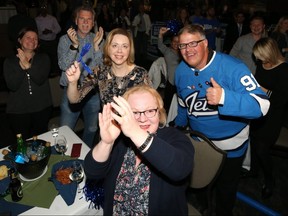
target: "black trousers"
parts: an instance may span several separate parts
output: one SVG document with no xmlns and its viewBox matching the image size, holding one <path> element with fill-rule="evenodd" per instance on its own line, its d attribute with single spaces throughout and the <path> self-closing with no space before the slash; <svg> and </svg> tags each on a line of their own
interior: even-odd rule
<svg viewBox="0 0 288 216">
<path fill-rule="evenodd" d="M 147 58 L 147 52 L 148 42 L 148 38 L 149 36 L 144 32 L 139 32 L 138 30 L 136 37 L 134 38 L 135 50 L 135 59 L 137 64 L 142 66 L 144 65 Z"/>
<path fill-rule="evenodd" d="M 216 194 L 213 198 L 212 202 L 214 202 L 216 206 L 215 211 L 217 216 L 227 215 L 232 216 L 233 214 L 233 209 L 236 201 L 236 197 L 241 169 L 245 154 L 243 156 L 236 158 L 226 158 L 222 170 L 219 175 L 214 184 L 213 192 L 216 192 Z M 207 196 L 207 192 L 206 188 L 202 188 L 204 189 L 199 189 L 196 193 L 197 202 L 198 202 L 200 206 L 200 210 L 202 211 L 208 207 Z"/>
<path fill-rule="evenodd" d="M 172 85 L 168 80 L 166 83 L 164 94 L 164 107 L 168 115 L 169 110 L 172 100 L 174 93 L 176 93 L 176 86 Z"/>
<path fill-rule="evenodd" d="M 40 42 L 39 51 L 48 55 L 50 59 L 51 65 L 50 75 L 60 75 L 60 69 L 58 65 L 57 48 L 58 44 L 58 40 L 57 39 L 52 41 L 48 41 L 40 40 Z"/>
<path fill-rule="evenodd" d="M 16 139 L 16 134 L 21 133 L 23 138 L 23 139 L 27 139 L 32 137 L 32 136 L 41 134 L 48 131 L 48 123 L 51 116 L 52 111 L 52 107 L 48 107 L 38 112 L 27 113 L 23 114 L 10 114 L 12 113 L 7 114 L 8 119 L 10 126 L 12 130 L 15 135 L 15 141 Z"/>
<path fill-rule="evenodd" d="M 245 153 L 243 156 L 235 158 L 226 158 L 224 165 L 220 174 L 217 179 L 216 184 L 216 214 L 217 216 L 228 215 L 233 215 L 233 210 L 236 200 L 236 196 L 242 165 L 245 155 Z"/>
</svg>

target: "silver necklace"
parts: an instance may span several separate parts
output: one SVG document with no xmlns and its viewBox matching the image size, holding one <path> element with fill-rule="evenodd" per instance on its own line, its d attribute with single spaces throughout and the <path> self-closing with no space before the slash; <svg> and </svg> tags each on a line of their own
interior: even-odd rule
<svg viewBox="0 0 288 216">
<path fill-rule="evenodd" d="M 27 79 L 28 83 L 28 86 L 29 94 L 32 95 L 32 89 L 30 75 L 27 70 L 26 72 Z"/>
<path fill-rule="evenodd" d="M 30 63 L 31 64 L 30 68 L 26 70 L 26 73 L 28 85 L 28 90 L 30 95 L 32 95 L 32 92 L 31 79 L 29 72 L 29 70 L 32 66 L 33 62 L 33 58 L 31 58 Z"/>
</svg>

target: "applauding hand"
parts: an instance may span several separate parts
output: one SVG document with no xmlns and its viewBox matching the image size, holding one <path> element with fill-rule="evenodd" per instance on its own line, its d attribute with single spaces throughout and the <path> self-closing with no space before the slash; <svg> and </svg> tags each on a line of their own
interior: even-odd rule
<svg viewBox="0 0 288 216">
<path fill-rule="evenodd" d="M 79 43 L 76 30 L 75 29 L 71 27 L 71 29 L 70 27 L 67 31 L 67 34 L 72 43 L 72 44 L 76 49 L 77 47 L 78 49 Z"/>
<path fill-rule="evenodd" d="M 95 51 L 99 50 L 99 45 L 101 42 L 103 38 L 104 32 L 103 28 L 101 27 L 100 26 L 98 31 L 97 31 L 95 36 L 93 40 L 94 46 Z"/>
</svg>

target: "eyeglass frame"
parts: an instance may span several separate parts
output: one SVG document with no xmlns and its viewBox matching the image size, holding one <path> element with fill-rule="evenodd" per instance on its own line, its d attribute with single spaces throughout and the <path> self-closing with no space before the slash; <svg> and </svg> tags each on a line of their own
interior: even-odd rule
<svg viewBox="0 0 288 216">
<path fill-rule="evenodd" d="M 181 50 L 186 49 L 188 45 L 189 48 L 196 47 L 197 47 L 199 43 L 207 39 L 205 38 L 197 41 L 192 41 L 188 43 L 186 43 L 178 44 L 178 48 Z M 180 46 L 185 46 L 181 48 Z"/>
<path fill-rule="evenodd" d="M 156 109 L 150 109 L 143 111 L 139 112 L 141 111 L 134 112 L 133 110 L 133 112 L 135 119 L 139 119 L 141 116 L 141 114 L 145 114 L 143 115 L 148 118 L 152 118 L 155 117 L 158 110 L 158 108 L 154 108 Z M 146 112 L 150 112 L 148 111 L 154 111 L 155 112 L 153 116 L 148 117 L 146 114 Z M 139 115 L 137 118 L 136 115 Z"/>
</svg>

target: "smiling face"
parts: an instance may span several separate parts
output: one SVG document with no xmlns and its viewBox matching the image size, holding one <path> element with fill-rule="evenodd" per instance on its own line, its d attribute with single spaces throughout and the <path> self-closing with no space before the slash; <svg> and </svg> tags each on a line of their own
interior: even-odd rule
<svg viewBox="0 0 288 216">
<path fill-rule="evenodd" d="M 27 31 L 23 36 L 23 37 L 18 39 L 18 41 L 20 45 L 22 50 L 34 51 L 38 46 L 38 36 L 36 32 L 31 31 Z"/>
<path fill-rule="evenodd" d="M 178 44 L 179 40 L 178 36 L 173 36 L 172 39 L 171 44 L 171 48 L 174 50 L 178 51 Z"/>
<path fill-rule="evenodd" d="M 94 25 L 94 19 L 93 14 L 89 11 L 84 10 L 80 10 L 75 20 L 75 22 L 78 28 L 77 33 L 82 37 L 84 37 L 90 32 Z"/>
<path fill-rule="evenodd" d="M 187 45 L 185 49 L 180 49 L 181 54 L 183 58 L 186 62 L 188 64 L 192 67 L 197 69 L 201 69 L 206 65 L 208 57 L 208 43 L 206 39 L 200 42 L 199 42 L 197 46 L 195 47 L 190 47 Z M 179 35 L 179 44 L 187 44 L 193 41 L 199 41 L 203 39 L 203 37 L 198 33 L 191 34 L 186 31 L 185 31 Z"/>
<path fill-rule="evenodd" d="M 113 64 L 120 65 L 127 63 L 127 61 L 130 51 L 130 43 L 128 37 L 124 36 L 126 35 L 116 34 L 111 41 L 111 42 L 108 48 L 109 57 L 111 58 Z"/>
<path fill-rule="evenodd" d="M 264 33 L 265 27 L 265 25 L 264 20 L 260 19 L 253 19 L 250 24 L 250 28 L 253 35 L 260 36 Z"/>
<path fill-rule="evenodd" d="M 160 119 L 159 118 L 159 109 L 158 104 L 156 98 L 152 96 L 149 92 L 143 92 L 139 91 L 131 94 L 129 96 L 127 100 L 133 112 L 142 112 L 150 110 L 157 109 L 155 116 L 151 117 L 150 118 L 146 117 L 144 113 L 141 113 L 139 118 L 135 119 L 138 121 L 140 128 L 151 133 L 152 133 L 156 132 L 159 126 Z"/>
</svg>

